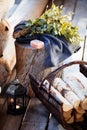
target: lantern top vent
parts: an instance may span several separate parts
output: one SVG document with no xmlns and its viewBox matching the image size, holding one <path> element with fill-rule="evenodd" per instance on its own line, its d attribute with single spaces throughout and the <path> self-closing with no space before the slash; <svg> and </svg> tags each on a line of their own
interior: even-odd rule
<svg viewBox="0 0 87 130">
<path fill-rule="evenodd" d="M 12 81 L 12 82 L 9 86 L 6 92 L 8 96 L 9 95 L 12 96 L 17 96 L 15 97 L 20 96 L 24 96 L 26 94 L 27 90 L 19 81 L 17 78 L 16 80 Z"/>
</svg>

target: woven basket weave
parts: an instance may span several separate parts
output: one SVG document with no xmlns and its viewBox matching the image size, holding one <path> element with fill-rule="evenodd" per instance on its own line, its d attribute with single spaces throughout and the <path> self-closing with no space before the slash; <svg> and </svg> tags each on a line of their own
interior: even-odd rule
<svg viewBox="0 0 87 130">
<path fill-rule="evenodd" d="M 60 101 L 56 100 L 56 99 L 50 92 L 50 91 L 53 81 L 57 74 L 65 68 L 66 68 L 72 65 L 79 64 L 81 66 L 87 65 L 87 62 L 83 61 L 74 61 L 63 65 L 51 72 L 41 81 L 35 78 L 34 75 L 30 74 L 29 77 L 30 75 L 30 82 L 33 90 L 35 94 L 42 102 L 48 109 L 50 113 L 52 113 L 55 118 L 56 118 L 58 122 L 62 124 L 62 126 L 68 130 L 87 130 L 87 117 L 84 116 L 84 121 L 82 122 L 77 122 L 79 123 L 76 122 L 72 124 L 67 124 L 65 120 L 64 119 L 61 105 Z M 49 86 L 49 90 L 47 91 L 44 86 L 44 84 L 43 84 L 45 80 L 48 80 L 50 82 Z"/>
</svg>

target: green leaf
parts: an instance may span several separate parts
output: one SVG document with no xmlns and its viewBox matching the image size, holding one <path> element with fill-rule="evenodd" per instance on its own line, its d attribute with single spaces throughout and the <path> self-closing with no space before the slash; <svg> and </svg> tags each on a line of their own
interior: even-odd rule
<svg viewBox="0 0 87 130">
<path fill-rule="evenodd" d="M 29 27 L 31 31 L 29 33 L 30 36 L 35 35 L 37 33 L 49 33 L 55 36 L 58 35 L 62 35 L 69 41 L 67 42 L 72 42 L 73 44 L 80 43 L 81 39 L 80 34 L 79 36 L 79 31 L 78 27 L 73 25 L 72 21 L 71 21 L 73 13 L 69 13 L 68 15 L 63 15 L 63 6 L 57 6 L 53 3 L 51 8 L 45 11 L 41 17 L 37 18 L 34 20 L 33 21 L 29 20 L 26 22 L 28 22 L 27 26 L 24 27 Z"/>
</svg>

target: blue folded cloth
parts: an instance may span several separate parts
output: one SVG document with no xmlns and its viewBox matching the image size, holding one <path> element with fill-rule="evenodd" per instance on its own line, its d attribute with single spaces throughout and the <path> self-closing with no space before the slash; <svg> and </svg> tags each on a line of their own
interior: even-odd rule
<svg viewBox="0 0 87 130">
<path fill-rule="evenodd" d="M 39 40 L 43 41 L 45 44 L 45 48 L 47 52 L 48 56 L 46 57 L 45 64 L 46 67 L 51 67 L 56 66 L 61 62 L 70 56 L 71 56 L 72 53 L 71 52 L 68 45 L 67 41 L 65 41 L 65 40 L 61 35 L 61 39 L 60 37 L 56 37 L 50 34 L 39 34 L 37 35 Z"/>
<path fill-rule="evenodd" d="M 37 34 L 33 36 L 28 36 L 28 34 L 26 38 L 26 36 L 22 36 L 16 39 L 16 41 L 22 44 L 22 43 L 25 44 L 30 44 L 30 41 L 36 39 L 43 41 L 45 43 L 45 47 L 47 54 L 47 56 L 44 62 L 45 66 L 47 67 L 51 67 L 56 66 L 61 62 L 70 56 L 71 56 L 72 53 L 69 48 L 68 44 L 66 40 L 63 36 L 54 36 L 50 34 Z M 22 21 L 24 22 L 20 22 L 14 29 L 14 32 L 19 31 L 21 30 L 23 26 L 27 24 L 27 23 L 26 21 Z"/>
</svg>

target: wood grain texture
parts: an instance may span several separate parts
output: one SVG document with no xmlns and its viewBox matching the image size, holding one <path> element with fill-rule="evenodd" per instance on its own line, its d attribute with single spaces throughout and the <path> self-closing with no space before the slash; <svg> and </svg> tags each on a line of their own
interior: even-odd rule
<svg viewBox="0 0 87 130">
<path fill-rule="evenodd" d="M 83 47 L 80 50 L 80 51 L 74 54 L 66 61 L 64 62 L 68 62 L 72 60 L 79 60 L 83 58 L 85 60 L 87 60 L 87 15 L 87 1 L 85 0 L 54 0 L 55 4 L 58 5 L 64 5 L 64 12 L 65 14 L 69 12 L 70 11 L 74 10 L 75 14 L 74 13 L 73 20 L 74 24 L 79 26 L 80 30 L 80 34 L 82 35 L 84 39 L 83 40 L 85 41 L 81 42 L 82 47 L 83 45 L 84 45 L 84 54 L 83 53 Z M 49 120 L 49 123 L 47 129 L 45 129 L 48 121 L 48 117 L 49 113 L 45 108 L 41 102 L 36 98 L 35 99 L 31 99 L 31 101 L 29 105 L 26 113 L 23 119 L 22 125 L 20 129 L 21 130 L 65 130 L 62 126 L 58 124 L 58 122 L 54 119 L 53 115 Z M 0 130 L 18 130 L 22 117 L 23 116 L 17 116 L 17 117 L 9 115 L 6 114 L 6 106 L 1 113 L 1 110 L 0 113 Z M 0 97 L 0 109 L 2 109 L 3 101 Z M 14 25 L 20 21 L 20 18 L 18 22 L 13 21 L 16 23 Z M 78 125 L 77 128 L 78 129 L 80 129 Z M 15 14 L 15 9 L 14 12 Z M 27 12 L 26 14 L 28 15 Z M 85 56 L 81 56 L 83 55 L 84 55 Z M 76 130 L 76 126 L 75 129 Z M 19 3 L 19 0 L 18 1 Z M 17 2 L 16 3 L 17 5 Z M 13 19 L 14 21 L 14 18 Z M 34 73 L 34 70 L 33 71 Z"/>
<path fill-rule="evenodd" d="M 22 84 L 29 90 L 30 81 L 29 80 L 29 74 L 31 73 L 37 77 L 40 72 L 46 68 L 44 64 L 44 60 L 47 54 L 46 53 L 45 48 L 41 49 L 35 49 L 31 48 L 29 44 L 22 44 L 16 43 L 16 47 L 17 61 L 16 67 L 17 73 L 17 77 Z M 30 94 L 31 96 L 31 93 Z"/>
<path fill-rule="evenodd" d="M 32 98 L 28 106 L 27 112 L 24 119 L 22 123 L 21 130 L 45 130 L 45 128 L 47 124 L 48 111 L 47 110 L 41 102 L 36 98 Z"/>
<path fill-rule="evenodd" d="M 83 0 L 78 0 L 77 3 L 76 9 L 75 10 L 75 14 L 73 20 L 74 24 L 78 26 L 79 28 L 79 32 L 83 39 L 83 41 L 81 43 L 81 49 L 79 54 L 77 54 L 81 57 L 82 61 L 84 58 L 85 48 L 84 50 L 86 42 L 86 37 L 85 37 L 87 34 L 86 35 L 87 29 L 87 13 L 85 13 L 87 9 L 87 1 L 85 0 L 81 1 Z"/>
<path fill-rule="evenodd" d="M 0 113 L 2 111 L 4 103 L 5 103 L 5 99 L 0 96 Z"/>
<path fill-rule="evenodd" d="M 54 4 L 59 6 L 63 5 L 64 1 L 65 0 L 53 0 Z"/>
<path fill-rule="evenodd" d="M 66 1 L 68 0 L 64 0 L 63 7 L 63 14 L 65 14 L 65 15 L 70 13 L 74 13 L 76 5 L 77 0 L 72 0 L 74 1 L 70 0 Z"/>
<path fill-rule="evenodd" d="M 84 51 L 83 60 L 87 61 L 87 34 L 85 36 L 85 40 Z M 87 28 L 86 31 L 87 32 Z"/>
<path fill-rule="evenodd" d="M 87 18 L 87 14 L 85 13 L 87 8 L 87 1 L 85 0 L 81 1 L 83 0 L 78 0 L 75 2 L 76 1 L 72 1 L 76 3 L 74 3 L 74 8 L 73 23 L 74 25 L 79 27 L 79 33 L 83 40 L 83 42 L 82 40 L 80 44 L 81 48 L 78 52 L 75 53 L 70 57 L 66 60 L 63 62 L 67 62 L 75 60 L 81 60 L 85 59 L 83 58 L 84 56 L 84 52 L 85 44 L 84 44 L 86 40 L 85 41 L 86 37 L 85 39 L 86 31 L 87 29 L 86 28 L 87 24 L 86 26 L 87 21 L 86 23 L 87 19 L 85 18 Z M 70 7 L 67 6 L 66 8 L 66 2 L 64 5 L 64 9 L 65 7 L 66 9 Z M 68 1 L 67 2 L 68 4 Z M 73 7 L 73 4 L 72 5 Z"/>
<path fill-rule="evenodd" d="M 59 124 L 57 120 L 56 122 L 56 119 L 52 116 L 51 115 L 50 121 L 48 126 L 48 130 L 61 130 L 57 128 L 60 128 L 58 126 Z"/>
<path fill-rule="evenodd" d="M 6 113 L 7 107 L 7 105 L 6 102 L 0 112 L 0 129 L 3 130 L 18 130 L 18 129 L 20 125 L 21 120 L 23 115 L 14 116 Z M 5 99 L 2 99 L 2 100 L 4 104 Z"/>
</svg>

